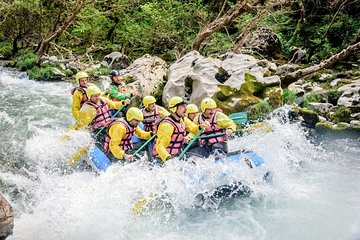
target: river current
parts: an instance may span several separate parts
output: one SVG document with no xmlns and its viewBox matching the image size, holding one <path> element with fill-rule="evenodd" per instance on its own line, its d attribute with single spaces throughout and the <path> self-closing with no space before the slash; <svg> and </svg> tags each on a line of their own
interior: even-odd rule
<svg viewBox="0 0 360 240">
<path fill-rule="evenodd" d="M 163 168 L 148 168 L 142 161 L 124 166 L 116 164 L 100 175 L 84 170 L 71 168 L 66 163 L 70 156 L 80 147 L 91 140 L 86 132 L 72 132 L 70 140 L 62 142 L 59 138 L 67 127 L 74 123 L 71 113 L 71 83 L 57 82 L 38 82 L 29 80 L 26 74 L 0 67 L 0 167 L 0 191 L 11 203 L 15 212 L 15 226 L 13 235 L 8 238 L 12 240 L 25 239 L 43 240 L 52 239 L 81 240 L 112 239 L 184 239 L 289 240 L 315 239 L 320 240 L 360 240 L 360 145 L 359 136 L 338 137 L 313 135 L 298 123 L 291 123 L 283 116 L 273 117 L 270 122 L 273 132 L 257 132 L 230 140 L 230 150 L 250 149 L 262 156 L 265 162 L 264 166 L 273 173 L 273 182 L 264 184 L 252 171 L 241 169 L 219 180 L 218 176 L 232 166 L 214 164 L 213 159 L 195 159 L 197 164 L 172 160 Z M 195 195 L 242 177 L 251 186 L 252 192 L 250 196 L 231 200 L 218 204 L 214 203 L 201 207 L 196 207 Z M 142 196 L 164 195 L 164 206 L 142 216 L 135 216 L 131 211 L 133 204 Z M 206 183 L 200 185 L 193 182 L 205 175 Z M 186 171 L 192 171 L 194 175 L 190 181 Z"/>
</svg>

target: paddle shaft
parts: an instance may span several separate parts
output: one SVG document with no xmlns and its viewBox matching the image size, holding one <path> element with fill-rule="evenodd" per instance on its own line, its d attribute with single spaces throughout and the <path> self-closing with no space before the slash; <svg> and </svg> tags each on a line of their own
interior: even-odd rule
<svg viewBox="0 0 360 240">
<path fill-rule="evenodd" d="M 226 135 L 226 133 L 220 133 L 218 134 L 214 134 L 202 136 L 198 137 L 198 139 L 204 139 L 211 138 L 215 137 L 222 136 Z M 240 132 L 241 134 L 242 130 L 240 129 L 238 130 L 233 131 L 233 133 L 237 133 Z"/>
<path fill-rule="evenodd" d="M 201 129 L 195 136 L 195 137 L 191 139 L 191 140 L 184 150 L 183 151 L 179 156 L 179 159 L 182 159 L 183 158 L 185 154 L 192 145 L 199 137 L 205 130 L 206 129 Z"/>
<path fill-rule="evenodd" d="M 134 156 L 138 156 L 139 158 L 138 154 L 141 150 L 145 148 L 145 146 L 151 142 L 156 136 L 156 134 L 152 135 L 154 136 L 150 136 L 152 137 L 150 138 L 139 148 L 133 153 Z"/>
</svg>

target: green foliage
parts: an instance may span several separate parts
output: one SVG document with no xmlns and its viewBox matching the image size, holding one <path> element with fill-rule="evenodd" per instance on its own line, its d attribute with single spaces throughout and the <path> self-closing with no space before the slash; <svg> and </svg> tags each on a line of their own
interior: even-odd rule
<svg viewBox="0 0 360 240">
<path fill-rule="evenodd" d="M 28 76 L 33 79 L 40 80 L 51 80 L 52 76 L 52 66 L 49 64 L 44 65 L 46 66 L 40 67 L 36 66 L 27 71 Z"/>
<path fill-rule="evenodd" d="M 345 107 L 346 106 L 338 105 L 335 113 L 332 117 L 335 123 L 344 122 L 350 122 L 350 116 L 351 112 L 349 108 Z"/>
<path fill-rule="evenodd" d="M 287 88 L 285 90 L 284 88 L 283 95 L 283 103 L 286 104 L 290 104 L 294 103 L 294 101 L 296 98 L 296 93 L 292 91 Z"/>
<path fill-rule="evenodd" d="M 272 111 L 273 109 L 271 105 L 267 102 L 266 101 L 262 101 L 262 102 L 256 104 L 250 107 L 249 112 L 248 112 L 251 119 L 255 120 L 257 119 L 262 120 L 266 118 Z"/>
<path fill-rule="evenodd" d="M 24 71 L 32 68 L 36 65 L 37 65 L 39 60 L 37 55 L 31 52 L 27 52 L 25 55 L 21 56 L 18 59 L 16 64 L 16 68 L 22 71 Z"/>
<path fill-rule="evenodd" d="M 8 41 L 0 41 L 0 55 L 4 56 L 6 58 L 10 57 L 12 52 L 12 46 L 10 42 Z"/>
<path fill-rule="evenodd" d="M 109 75 L 109 74 L 111 70 L 111 69 L 106 67 L 102 67 L 98 69 L 95 71 L 96 76 L 97 75 Z"/>
<path fill-rule="evenodd" d="M 311 109 L 310 104 L 308 103 L 313 102 L 320 102 L 320 98 L 319 100 L 318 98 L 315 94 L 309 93 L 311 94 L 307 94 L 305 97 L 305 99 L 303 103 L 303 107 L 309 109 Z"/>
</svg>

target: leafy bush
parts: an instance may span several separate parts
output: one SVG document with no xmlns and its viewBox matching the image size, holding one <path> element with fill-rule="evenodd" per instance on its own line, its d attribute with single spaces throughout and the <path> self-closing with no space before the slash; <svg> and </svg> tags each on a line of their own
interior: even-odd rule
<svg viewBox="0 0 360 240">
<path fill-rule="evenodd" d="M 27 53 L 19 58 L 18 59 L 16 64 L 16 68 L 17 68 L 22 71 L 28 70 L 32 68 L 37 65 L 39 60 L 37 55 L 31 52 L 27 52 Z"/>
<path fill-rule="evenodd" d="M 344 106 L 340 105 L 338 105 L 335 113 L 332 117 L 335 123 L 344 122 L 350 122 L 350 116 L 351 112 L 350 109 Z"/>
<path fill-rule="evenodd" d="M 257 119 L 261 120 L 265 119 L 267 115 L 268 115 L 272 112 L 273 108 L 268 102 L 264 101 L 261 102 L 256 104 L 250 107 L 249 111 L 249 115 L 251 119 L 255 120 Z"/>
<path fill-rule="evenodd" d="M 11 56 L 12 52 L 12 47 L 10 42 L 8 41 L 1 41 L 0 44 L 0 55 L 4 56 L 4 58 L 9 58 Z"/>
<path fill-rule="evenodd" d="M 43 67 L 40 67 L 36 66 L 27 71 L 28 76 L 31 78 L 38 80 L 51 80 L 52 76 L 52 66 L 49 64 L 48 64 Z"/>
<path fill-rule="evenodd" d="M 303 107 L 308 109 L 312 109 L 311 108 L 309 103 L 312 102 L 319 102 L 320 100 L 316 95 L 309 93 L 311 94 L 307 94 L 303 103 Z"/>
<path fill-rule="evenodd" d="M 294 102 L 296 98 L 296 93 L 286 88 L 285 90 L 284 88 L 283 95 L 283 103 L 286 104 L 290 104 L 294 103 Z"/>
</svg>

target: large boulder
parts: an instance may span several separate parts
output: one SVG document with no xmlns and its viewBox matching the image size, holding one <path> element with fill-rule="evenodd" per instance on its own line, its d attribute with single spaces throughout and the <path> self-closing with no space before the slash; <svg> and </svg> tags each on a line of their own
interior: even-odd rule
<svg viewBox="0 0 360 240">
<path fill-rule="evenodd" d="M 120 74 L 123 78 L 128 84 L 127 87 L 136 91 L 140 94 L 140 98 L 147 95 L 155 94 L 160 91 L 164 83 L 164 79 L 166 74 L 167 69 L 166 62 L 158 57 L 155 57 L 147 54 L 142 57 L 136 60 L 128 67 L 126 69 L 120 70 Z"/>
<path fill-rule="evenodd" d="M 256 53 L 269 56 L 273 58 L 280 58 L 282 55 L 282 46 L 280 41 L 276 34 L 269 29 L 264 27 L 258 27 L 255 31 L 250 34 L 246 39 L 244 46 L 245 49 L 249 49 Z"/>
<path fill-rule="evenodd" d="M 342 105 L 346 107 L 350 108 L 353 113 L 358 112 L 360 111 L 360 79 L 358 79 L 349 84 L 345 85 L 339 88 L 338 91 L 341 95 L 337 103 L 338 105 Z"/>
<path fill-rule="evenodd" d="M 4 239 L 12 233 L 14 225 L 14 213 L 12 207 L 6 199 L 0 194 L 0 239 Z"/>
<path fill-rule="evenodd" d="M 277 76 L 271 76 L 272 72 L 276 71 L 276 65 L 264 60 L 258 60 L 250 55 L 229 53 L 220 56 L 221 59 L 201 56 L 197 51 L 192 51 L 181 58 L 169 67 L 167 75 L 168 80 L 163 91 L 163 102 L 167 104 L 171 97 L 176 96 L 189 97 L 191 102 L 199 106 L 201 101 L 206 97 L 213 97 L 224 111 L 226 113 L 237 111 L 242 111 L 250 105 L 260 102 L 265 98 L 269 99 L 271 104 L 274 103 L 275 108 L 281 105 L 281 97 L 280 78 Z M 271 87 L 271 91 L 266 89 Z"/>
</svg>

